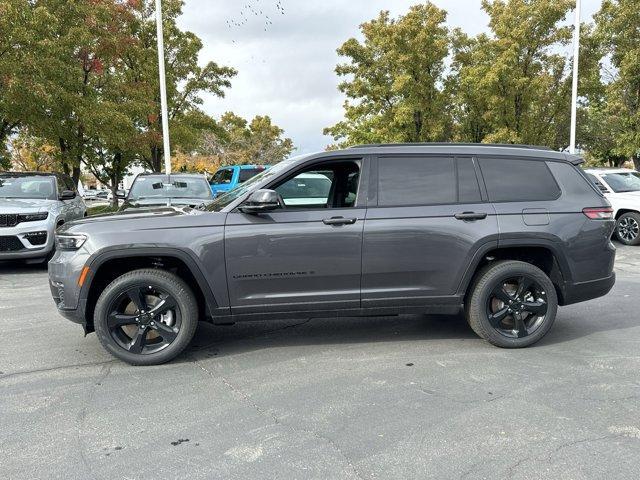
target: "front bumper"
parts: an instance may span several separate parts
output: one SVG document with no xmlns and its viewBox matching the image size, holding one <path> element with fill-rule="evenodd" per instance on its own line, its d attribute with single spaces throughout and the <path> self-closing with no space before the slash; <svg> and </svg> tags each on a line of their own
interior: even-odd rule
<svg viewBox="0 0 640 480">
<path fill-rule="evenodd" d="M 0 260 L 23 259 L 44 258 L 51 252 L 54 246 L 54 224 L 47 220 L 41 221 L 23 222 L 13 227 L 0 227 Z M 41 244 L 43 237 L 47 239 Z"/>
<path fill-rule="evenodd" d="M 83 268 L 90 255 L 83 249 L 76 251 L 57 251 L 48 264 L 49 284 L 52 296 L 59 313 L 66 318 L 76 323 L 86 325 L 84 315 L 86 304 L 86 299 L 81 298 L 82 289 L 78 284 L 79 278 Z"/>
</svg>

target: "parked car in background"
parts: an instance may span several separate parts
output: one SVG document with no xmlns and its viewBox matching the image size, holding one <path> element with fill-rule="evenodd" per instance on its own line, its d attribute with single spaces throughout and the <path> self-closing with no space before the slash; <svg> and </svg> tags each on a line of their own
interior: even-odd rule
<svg viewBox="0 0 640 480">
<path fill-rule="evenodd" d="M 0 260 L 13 259 L 24 259 L 30 261 L 42 261 L 51 256 L 55 248 L 54 239 L 55 229 L 64 223 L 84 217 L 86 213 L 86 207 L 71 178 L 65 174 L 36 172 L 32 173 L 17 172 L 19 173 L 0 173 Z"/>
<path fill-rule="evenodd" d="M 125 200 L 120 210 L 136 208 L 148 208 L 160 206 L 187 206 L 193 208 L 204 208 L 214 199 L 205 175 L 185 173 L 167 175 L 154 173 L 150 174 L 144 173 L 138 175 L 127 195 L 120 190 L 117 195 Z"/>
<path fill-rule="evenodd" d="M 222 167 L 216 171 L 210 181 L 211 189 L 215 197 L 238 186 L 258 174 L 269 168 L 269 165 L 234 165 Z"/>
<path fill-rule="evenodd" d="M 509 348 L 526 347 L 541 339 L 552 328 L 558 306 L 572 304 L 604 295 L 613 287 L 615 250 L 610 238 L 615 224 L 610 204 L 579 168 L 582 158 L 541 148 L 481 145 L 370 145 L 291 158 L 274 166 L 213 201 L 206 210 L 166 208 L 77 221 L 57 233 L 60 244 L 67 245 L 48 263 L 52 294 L 60 314 L 82 325 L 86 333 L 96 330 L 100 343 L 113 355 L 132 364 L 148 365 L 170 361 L 190 343 L 199 320 L 221 323 L 265 319 L 441 313 L 457 313 L 463 308 L 472 330 L 492 344 Z"/>
<path fill-rule="evenodd" d="M 586 169 L 585 171 L 594 184 L 602 191 L 613 207 L 616 221 L 615 235 L 620 242 L 629 245 L 640 245 L 640 173 L 634 170 L 621 168 L 616 169 L 610 168 L 600 168 L 598 169 Z"/>
</svg>

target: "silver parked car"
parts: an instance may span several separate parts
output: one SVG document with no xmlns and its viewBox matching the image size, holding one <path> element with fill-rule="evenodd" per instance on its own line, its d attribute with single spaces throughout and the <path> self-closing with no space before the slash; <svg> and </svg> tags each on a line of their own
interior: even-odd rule
<svg viewBox="0 0 640 480">
<path fill-rule="evenodd" d="M 78 193 L 71 178 L 63 174 L 37 172 L 31 173 L 17 172 L 15 173 L 0 173 L 0 260 L 15 259 L 24 259 L 30 261 L 44 261 L 52 256 L 54 249 L 54 229 L 67 222 L 87 216 L 84 202 Z"/>
</svg>

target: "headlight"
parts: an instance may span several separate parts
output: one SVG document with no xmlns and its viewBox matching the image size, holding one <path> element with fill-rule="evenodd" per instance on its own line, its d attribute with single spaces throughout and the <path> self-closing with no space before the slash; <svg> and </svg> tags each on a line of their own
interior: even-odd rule
<svg viewBox="0 0 640 480">
<path fill-rule="evenodd" d="M 56 234 L 55 239 L 56 248 L 62 250 L 78 250 L 85 242 L 88 236 L 81 234 Z"/>
<path fill-rule="evenodd" d="M 22 222 L 38 221 L 45 220 L 48 218 L 48 212 L 40 212 L 42 213 L 20 214 L 19 217 L 19 221 Z"/>
</svg>

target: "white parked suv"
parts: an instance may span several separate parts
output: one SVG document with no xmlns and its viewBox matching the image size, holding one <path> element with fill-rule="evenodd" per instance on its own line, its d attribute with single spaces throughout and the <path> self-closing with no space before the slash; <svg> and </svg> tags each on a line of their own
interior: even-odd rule
<svg viewBox="0 0 640 480">
<path fill-rule="evenodd" d="M 614 210 L 614 214 L 617 221 L 615 230 L 615 234 L 618 240 L 627 245 L 640 245 L 640 173 L 631 169 L 617 168 L 600 168 L 598 169 L 585 169 L 586 174 L 603 193 L 610 202 Z"/>
</svg>

